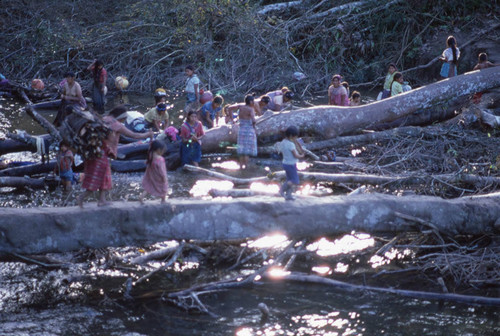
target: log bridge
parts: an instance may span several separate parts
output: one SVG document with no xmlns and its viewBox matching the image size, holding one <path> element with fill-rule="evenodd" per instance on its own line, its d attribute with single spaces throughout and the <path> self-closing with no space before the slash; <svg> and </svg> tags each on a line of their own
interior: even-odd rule
<svg viewBox="0 0 500 336">
<path fill-rule="evenodd" d="M 166 240 L 227 240 L 260 237 L 267 234 L 279 232 L 291 237 L 316 237 L 349 233 L 353 231 L 374 233 L 428 230 L 436 230 L 443 234 L 481 234 L 500 231 L 500 192 L 479 197 L 466 197 L 450 200 L 427 196 L 396 196 L 380 194 L 366 194 L 317 198 L 313 197 L 300 197 L 294 201 L 287 201 L 277 197 L 252 197 L 244 199 L 215 199 L 211 200 L 173 199 L 164 204 L 152 201 L 142 205 L 137 202 L 117 202 L 105 207 L 97 207 L 94 203 L 86 204 L 84 209 L 77 207 L 10 209 L 5 208 L 0 210 L 0 254 L 16 253 L 27 254 L 37 254 L 77 250 L 83 248 L 99 248 L 113 246 L 140 246 Z"/>
</svg>

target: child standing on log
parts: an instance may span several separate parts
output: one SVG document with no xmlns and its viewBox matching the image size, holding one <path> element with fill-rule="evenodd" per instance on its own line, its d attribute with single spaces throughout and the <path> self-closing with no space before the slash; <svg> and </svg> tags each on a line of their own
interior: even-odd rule
<svg viewBox="0 0 500 336">
<path fill-rule="evenodd" d="M 69 144 L 66 140 L 62 140 L 59 145 L 60 149 L 56 157 L 56 165 L 54 171 L 60 178 L 63 185 L 63 190 L 68 191 L 72 189 L 73 174 L 72 167 L 74 161 L 74 157 L 72 152 L 69 148 Z"/>
<path fill-rule="evenodd" d="M 296 165 L 299 158 L 304 158 L 304 154 L 300 145 L 297 146 L 297 139 L 299 134 L 298 130 L 295 126 L 291 126 L 286 129 L 285 134 L 286 138 L 280 143 L 280 150 L 283 156 L 282 166 L 286 173 L 286 180 L 281 187 L 279 193 L 287 200 L 294 200 L 292 194 L 294 187 L 300 183 Z"/>
<path fill-rule="evenodd" d="M 139 200 L 142 204 L 144 198 L 148 193 L 153 196 L 161 197 L 161 203 L 165 203 L 166 196 L 168 191 L 168 183 L 166 165 L 163 155 L 166 149 L 165 144 L 163 141 L 156 140 L 152 142 L 148 151 L 147 162 L 146 160 L 147 166 L 146 171 L 142 181 L 144 191 L 141 195 Z"/>
<path fill-rule="evenodd" d="M 440 74 L 442 78 L 446 78 L 453 77 L 457 75 L 457 65 L 460 54 L 459 48 L 457 46 L 456 40 L 453 36 L 449 36 L 446 43 L 448 48 L 444 50 L 442 55 L 439 59 L 444 62 L 441 68 Z"/>
</svg>

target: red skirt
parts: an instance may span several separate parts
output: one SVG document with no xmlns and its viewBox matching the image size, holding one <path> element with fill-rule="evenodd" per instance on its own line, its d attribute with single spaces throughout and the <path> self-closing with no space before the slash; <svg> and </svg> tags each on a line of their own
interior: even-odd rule
<svg viewBox="0 0 500 336">
<path fill-rule="evenodd" d="M 112 187 L 111 170 L 109 160 L 107 155 L 103 154 L 102 158 L 89 159 L 84 162 L 84 179 L 82 184 L 82 188 L 90 191 L 103 190 L 110 190 Z"/>
</svg>

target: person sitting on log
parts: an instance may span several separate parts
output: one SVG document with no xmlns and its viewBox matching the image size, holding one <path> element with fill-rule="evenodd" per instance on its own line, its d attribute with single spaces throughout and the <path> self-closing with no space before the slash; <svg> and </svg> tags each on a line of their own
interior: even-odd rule
<svg viewBox="0 0 500 336">
<path fill-rule="evenodd" d="M 201 138 L 203 137 L 204 133 L 203 127 L 200 121 L 198 121 L 197 113 L 194 111 L 189 111 L 187 117 L 185 121 L 181 127 L 180 136 L 182 140 L 180 149 L 181 159 L 181 165 L 189 164 L 193 164 L 195 166 L 199 166 L 199 162 L 201 161 Z"/>
<path fill-rule="evenodd" d="M 273 112 L 278 112 L 284 109 L 288 105 L 290 105 L 293 98 L 295 94 L 287 87 L 282 87 L 280 90 L 272 91 L 265 94 L 265 96 L 269 96 L 270 100 L 264 110 L 275 111 Z"/>
<path fill-rule="evenodd" d="M 279 192 L 286 200 L 294 200 L 292 194 L 294 187 L 300 184 L 297 168 L 297 162 L 299 158 L 304 158 L 304 154 L 301 146 L 296 142 L 299 135 L 298 129 L 294 126 L 289 126 L 285 132 L 285 139 L 280 143 L 279 147 L 283 157 L 282 165 L 286 175 L 286 181 L 282 185 Z"/>
<path fill-rule="evenodd" d="M 60 126 L 62 122 L 66 117 L 72 110 L 72 106 L 82 110 L 86 109 L 87 105 L 85 99 L 82 94 L 82 90 L 80 85 L 75 79 L 76 76 L 74 72 L 67 72 L 64 76 L 64 81 L 62 82 L 61 93 L 61 100 L 62 102 L 55 119 L 53 123 L 56 127 Z"/>
<path fill-rule="evenodd" d="M 56 157 L 56 164 L 54 168 L 54 173 L 59 176 L 63 185 L 63 189 L 66 191 L 72 190 L 72 183 L 74 179 L 72 167 L 74 160 L 73 152 L 69 149 L 70 145 L 67 141 L 64 140 L 59 143 L 59 150 Z"/>
<path fill-rule="evenodd" d="M 328 95 L 329 105 L 344 106 L 348 106 L 348 100 L 347 91 L 344 86 L 341 85 L 341 76 L 337 74 L 332 76 L 331 86 L 328 89 Z"/>
<path fill-rule="evenodd" d="M 402 73 L 398 72 L 397 72 L 394 74 L 393 81 L 391 84 L 391 96 L 395 96 L 396 95 L 404 92 L 403 87 L 404 80 L 403 77 Z"/>
<path fill-rule="evenodd" d="M 107 71 L 103 66 L 103 62 L 96 59 L 87 68 L 87 70 L 91 71 L 93 77 L 92 94 L 93 106 L 96 111 L 100 114 L 104 114 L 104 108 L 106 101 L 107 85 L 106 87 L 107 77 Z"/>
<path fill-rule="evenodd" d="M 169 117 L 167 110 L 167 105 L 162 101 L 154 107 L 149 110 L 144 116 L 146 124 L 146 128 L 150 128 L 156 131 L 164 131 L 168 125 Z"/>
<path fill-rule="evenodd" d="M 222 107 L 221 107 L 224 101 L 222 97 L 216 94 L 212 101 L 207 102 L 203 105 L 199 111 L 199 118 L 206 129 L 210 129 L 217 125 L 218 125 L 220 114 Z"/>
<path fill-rule="evenodd" d="M 485 69 L 491 67 L 499 66 L 500 64 L 495 64 L 488 61 L 488 57 L 486 53 L 480 53 L 478 57 L 478 63 L 474 66 L 473 70 L 478 70 Z"/>
<path fill-rule="evenodd" d="M 256 122 L 255 117 L 255 111 L 253 107 L 254 101 L 254 97 L 248 94 L 245 98 L 245 106 L 240 107 L 239 112 L 239 122 L 240 124 L 238 134 L 237 154 L 239 155 L 240 166 L 241 170 L 246 168 L 249 160 L 249 156 L 257 156 L 257 138 L 255 130 L 255 126 Z"/>
<path fill-rule="evenodd" d="M 453 36 L 449 36 L 446 41 L 447 47 L 443 52 L 439 60 L 443 61 L 443 64 L 441 68 L 440 75 L 442 78 L 446 78 L 453 77 L 457 75 L 457 68 L 458 60 L 460 56 L 460 51 L 457 45 L 456 40 Z"/>
</svg>

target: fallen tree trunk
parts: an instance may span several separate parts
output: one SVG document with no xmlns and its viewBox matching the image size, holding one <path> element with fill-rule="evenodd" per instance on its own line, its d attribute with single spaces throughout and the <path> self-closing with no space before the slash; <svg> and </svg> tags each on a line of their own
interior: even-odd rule
<svg viewBox="0 0 500 336">
<path fill-rule="evenodd" d="M 59 183 L 53 179 L 49 181 L 42 178 L 41 179 L 37 179 L 25 177 L 0 177 L 0 188 L 6 187 L 21 188 L 42 189 L 48 186 L 55 186 Z"/>
<path fill-rule="evenodd" d="M 16 167 L 0 170 L 0 176 L 31 176 L 31 175 L 47 173 L 53 171 L 56 164 L 56 161 L 51 161 L 47 163 L 37 163 L 35 164 Z"/>
<path fill-rule="evenodd" d="M 168 240 L 226 240 L 258 237 L 275 232 L 281 232 L 289 237 L 317 237 L 347 233 L 354 231 L 374 233 L 395 232 L 419 229 L 422 224 L 402 217 L 401 213 L 431 224 L 441 232 L 451 235 L 460 234 L 482 234 L 500 229 L 500 193 L 477 197 L 467 197 L 451 200 L 434 197 L 416 196 L 399 197 L 379 194 L 365 194 L 341 197 L 305 198 L 292 202 L 274 197 L 259 197 L 242 200 L 190 200 L 172 199 L 166 204 L 148 202 L 142 206 L 139 202 L 118 202 L 106 207 L 98 207 L 94 204 L 87 204 L 83 210 L 77 207 L 53 208 L 3 209 L 0 215 L 0 252 L 34 254 L 75 250 L 85 247 L 97 248 L 111 246 L 139 245 Z"/>
<path fill-rule="evenodd" d="M 295 110 L 289 112 L 277 113 L 257 124 L 256 129 L 258 138 L 278 136 L 290 125 L 296 125 L 302 132 L 319 135 L 325 138 L 332 138 L 344 134 L 348 134 L 378 124 L 395 120 L 419 110 L 428 108 L 454 97 L 458 97 L 500 86 L 500 67 L 493 67 L 485 70 L 471 72 L 447 79 L 382 100 L 365 105 L 349 107 L 320 106 Z M 238 125 L 229 125 L 208 130 L 203 138 L 202 148 L 204 152 L 210 152 L 218 150 L 222 143 L 237 143 Z"/>
</svg>

